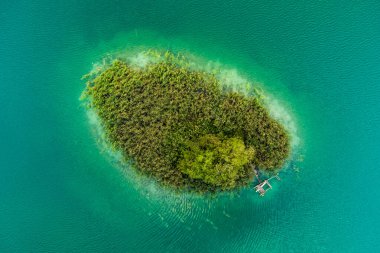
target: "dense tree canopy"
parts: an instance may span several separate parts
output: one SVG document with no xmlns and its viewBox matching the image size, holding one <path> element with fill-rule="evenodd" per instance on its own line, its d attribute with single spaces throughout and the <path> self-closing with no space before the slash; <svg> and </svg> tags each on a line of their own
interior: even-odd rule
<svg viewBox="0 0 380 253">
<path fill-rule="evenodd" d="M 89 106 L 97 112 L 106 131 L 107 136 L 114 147 L 123 151 L 126 157 L 135 163 L 135 167 L 146 174 L 151 175 L 163 183 L 177 187 L 203 191 L 228 190 L 248 183 L 252 178 L 251 164 L 263 170 L 275 170 L 282 166 L 289 153 L 289 141 L 287 133 L 279 123 L 270 117 L 267 111 L 256 97 L 248 97 L 235 92 L 223 92 L 221 85 L 214 75 L 200 71 L 191 70 L 175 61 L 174 55 L 170 55 L 143 68 L 137 68 L 117 59 L 104 70 L 94 75 L 89 75 L 85 92 Z"/>
<path fill-rule="evenodd" d="M 194 142 L 189 142 L 186 149 L 183 150 L 182 158 L 179 162 L 178 169 L 185 174 L 194 179 L 199 179 L 211 185 L 225 189 L 229 189 L 235 187 L 238 178 L 244 175 L 243 173 L 243 166 L 252 161 L 254 154 L 254 150 L 252 147 L 248 148 L 245 147 L 243 140 L 236 138 L 221 139 L 214 135 L 209 134 L 199 138 L 199 139 Z"/>
</svg>

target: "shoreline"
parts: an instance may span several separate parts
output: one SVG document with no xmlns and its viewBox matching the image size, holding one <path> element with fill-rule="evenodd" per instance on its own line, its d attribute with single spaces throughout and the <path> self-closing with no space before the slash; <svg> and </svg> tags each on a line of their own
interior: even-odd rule
<svg viewBox="0 0 380 253">
<path fill-rule="evenodd" d="M 298 153 L 299 143 L 299 138 L 297 135 L 297 128 L 292 118 L 285 108 L 281 107 L 280 102 L 271 95 L 266 93 L 265 92 L 261 84 L 257 84 L 246 79 L 241 76 L 237 69 L 224 69 L 222 64 L 211 61 L 208 61 L 200 57 L 191 56 L 189 61 L 180 64 L 185 64 L 188 66 L 196 66 L 196 69 L 209 71 L 215 75 L 224 88 L 242 93 L 248 97 L 254 96 L 259 98 L 265 109 L 269 111 L 271 116 L 280 122 L 284 126 L 288 133 L 291 141 L 291 152 L 284 165 L 278 171 L 284 171 L 285 169 L 290 167 Z M 115 53 L 114 56 L 109 54 L 99 62 L 93 64 L 93 69 L 90 73 L 91 75 L 95 75 L 108 67 L 114 59 L 123 59 L 138 68 L 145 68 L 149 62 L 159 61 L 162 55 L 157 55 L 157 51 L 153 50 L 143 51 L 137 52 L 132 50 L 133 53 L 126 51 Z M 111 151 L 110 148 L 112 146 L 104 135 L 102 148 L 108 152 L 106 153 L 114 153 L 111 156 L 115 157 L 115 152 Z M 116 160 L 125 165 L 129 165 L 124 159 L 119 158 L 124 156 L 119 153 Z M 98 128 L 96 131 L 98 137 L 105 134 L 104 131 Z M 201 61 L 197 62 L 193 59 L 199 59 L 203 60 L 203 66 Z M 217 66 L 217 68 L 213 68 L 209 66 Z M 205 66 L 204 62 L 208 62 Z M 263 175 L 267 172 L 263 171 Z"/>
</svg>

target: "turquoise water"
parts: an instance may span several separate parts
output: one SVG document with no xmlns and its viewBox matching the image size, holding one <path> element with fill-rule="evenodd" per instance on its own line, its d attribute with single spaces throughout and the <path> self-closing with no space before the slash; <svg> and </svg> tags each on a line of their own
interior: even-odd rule
<svg viewBox="0 0 380 253">
<path fill-rule="evenodd" d="M 375 1 L 319 1 L 314 3 L 267 1 L 77 1 L 1 1 L 0 6 L 0 155 L 0 252 L 332 252 L 380 252 L 380 232 L 378 179 L 380 175 L 380 4 Z M 298 172 L 290 169 L 282 173 L 282 181 L 274 184 L 274 190 L 262 199 L 251 191 L 246 190 L 237 195 L 224 195 L 213 199 L 197 197 L 186 194 L 178 195 L 162 190 L 151 182 L 137 179 L 133 173 L 124 173 L 97 141 L 95 130 L 78 98 L 84 88 L 80 77 L 107 53 L 136 45 L 188 50 L 207 59 L 219 61 L 264 84 L 266 91 L 276 97 L 292 116 L 297 128 L 304 160 L 296 163 Z"/>
</svg>

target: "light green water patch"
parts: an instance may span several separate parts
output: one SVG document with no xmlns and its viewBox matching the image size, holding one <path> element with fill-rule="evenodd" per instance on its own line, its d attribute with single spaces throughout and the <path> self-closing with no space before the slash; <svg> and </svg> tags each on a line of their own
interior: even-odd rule
<svg viewBox="0 0 380 253">
<path fill-rule="evenodd" d="M 185 229 L 194 230 L 205 228 L 215 230 L 223 224 L 219 217 L 235 220 L 242 207 L 248 214 L 253 207 L 261 209 L 273 201 L 277 201 L 279 191 L 285 188 L 282 184 L 287 184 L 286 180 L 274 183 L 275 188 L 263 198 L 259 198 L 257 194 L 251 189 L 245 189 L 238 193 L 223 193 L 214 198 L 202 197 L 189 193 L 183 193 L 179 194 L 158 185 L 155 181 L 140 175 L 122 160 L 121 155 L 108 147 L 98 120 L 93 113 L 83 110 L 82 118 L 88 118 L 89 128 L 93 130 L 93 139 L 98 141 L 97 146 L 105 155 L 97 157 L 98 150 L 91 151 L 95 162 L 76 168 L 87 171 L 77 172 L 76 175 L 84 174 L 87 179 L 86 184 L 79 180 L 73 180 L 71 185 L 73 192 L 86 203 L 95 214 L 102 217 L 108 221 L 123 226 L 127 224 L 138 227 L 142 221 L 131 221 L 125 213 L 138 212 L 153 224 L 158 224 L 163 228 L 177 224 L 186 224 Z M 116 36 L 113 40 L 100 42 L 97 48 L 81 52 L 83 66 L 81 74 L 88 72 L 91 65 L 93 69 L 100 69 L 116 57 L 126 57 L 138 67 L 144 67 L 148 60 L 143 52 L 151 48 L 159 50 L 169 50 L 192 56 L 193 67 L 216 73 L 226 86 L 241 91 L 253 91 L 252 85 L 247 88 L 247 83 L 253 84 L 263 97 L 273 116 L 283 124 L 291 134 L 293 150 L 302 150 L 302 142 L 293 140 L 302 140 L 296 119 L 297 110 L 291 106 L 296 99 L 292 97 L 285 85 L 279 81 L 277 75 L 261 68 L 250 59 L 230 54 L 228 50 L 214 45 L 209 48 L 198 43 L 196 48 L 181 38 L 165 38 L 153 32 L 140 30 L 136 30 L 129 33 L 122 33 Z M 283 170 L 284 176 L 292 181 L 292 177 L 287 176 L 288 172 Z M 78 77 L 78 88 L 82 84 Z M 143 222 L 145 227 L 147 223 Z"/>
</svg>

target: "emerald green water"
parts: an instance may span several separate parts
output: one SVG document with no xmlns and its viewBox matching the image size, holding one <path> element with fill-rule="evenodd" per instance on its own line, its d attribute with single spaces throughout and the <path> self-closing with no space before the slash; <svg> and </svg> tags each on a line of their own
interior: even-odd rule
<svg viewBox="0 0 380 253">
<path fill-rule="evenodd" d="M 380 232 L 378 179 L 380 175 L 380 101 L 380 4 L 375 1 L 354 2 L 336 1 L 321 1 L 313 3 L 266 1 L 70 1 L 57 2 L 47 1 L 6 1 L 0 3 L 0 208 L 0 252 L 376 252 L 380 250 Z M 189 194 L 173 194 L 130 172 L 124 172 L 98 141 L 96 130 L 78 98 L 84 87 L 80 77 L 108 53 L 139 45 L 188 51 L 209 60 L 219 61 L 247 78 L 263 83 L 266 92 L 273 95 L 291 117 L 297 129 L 303 161 L 294 163 L 299 172 L 289 169 L 281 174 L 282 182 L 274 182 L 274 189 L 261 199 L 251 190 L 245 190 L 238 194 L 207 198 L 193 196 Z"/>
</svg>

